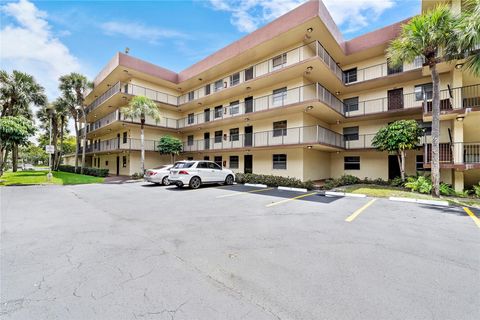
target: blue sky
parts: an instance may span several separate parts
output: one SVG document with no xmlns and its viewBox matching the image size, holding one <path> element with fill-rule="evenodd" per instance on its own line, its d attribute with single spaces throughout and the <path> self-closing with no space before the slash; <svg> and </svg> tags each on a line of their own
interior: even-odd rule
<svg viewBox="0 0 480 320">
<path fill-rule="evenodd" d="M 182 70 L 217 50 L 240 38 L 303 2 L 303 0 L 263 0 L 143 1 L 38 1 L 17 0 L 0 2 L 1 25 L 0 48 L 1 68 L 9 71 L 16 69 L 31 73 L 46 87 L 49 98 L 54 99 L 57 93 L 56 80 L 59 75 L 74 71 L 82 72 L 92 79 L 116 52 L 128 47 L 132 55 L 177 72 Z M 420 0 L 323 0 L 347 39 L 395 22 L 416 14 L 420 13 Z"/>
</svg>

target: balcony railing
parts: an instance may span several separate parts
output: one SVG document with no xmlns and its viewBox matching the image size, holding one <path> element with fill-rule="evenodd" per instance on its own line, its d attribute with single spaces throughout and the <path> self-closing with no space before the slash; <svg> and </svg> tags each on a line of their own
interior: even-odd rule
<svg viewBox="0 0 480 320">
<path fill-rule="evenodd" d="M 259 97 L 234 104 L 212 109 L 200 113 L 194 114 L 178 120 L 178 128 L 182 128 L 215 121 L 226 119 L 237 116 L 284 107 L 285 106 L 316 99 L 325 103 L 339 113 L 343 114 L 343 102 L 323 87 L 317 83 L 307 85 L 290 89 L 283 92 Z"/>
<path fill-rule="evenodd" d="M 88 153 L 103 152 L 123 150 L 141 150 L 141 140 L 139 139 L 128 138 L 124 140 L 120 137 L 115 138 L 92 143 L 86 147 L 86 152 Z M 144 140 L 145 151 L 157 151 L 158 145 L 158 140 Z M 83 150 L 80 146 L 80 152 Z"/>
<path fill-rule="evenodd" d="M 205 86 L 196 89 L 179 97 L 178 101 L 179 105 L 187 103 L 214 93 L 237 85 L 246 81 L 254 79 L 284 68 L 313 57 L 319 57 L 341 81 L 343 78 L 343 72 L 336 62 L 321 44 L 317 40 L 310 43 L 279 54 L 275 57 L 265 60 L 245 69 L 224 78 L 215 81 Z"/>
<path fill-rule="evenodd" d="M 439 153 L 440 163 L 455 164 L 480 164 L 480 142 L 469 143 L 461 142 L 457 142 L 455 143 L 440 143 Z M 431 163 L 432 155 L 432 144 L 425 144 L 424 149 L 424 155 L 425 163 Z"/>
<path fill-rule="evenodd" d="M 309 126 L 284 129 L 279 129 L 268 131 L 245 134 L 232 135 L 228 136 L 224 135 L 212 138 L 184 142 L 183 148 L 184 152 L 231 149 L 240 148 L 250 148 L 287 145 L 308 144 L 320 144 L 340 148 L 344 148 L 345 144 L 342 135 L 320 126 Z"/>
<path fill-rule="evenodd" d="M 455 88 L 450 88 L 445 90 L 441 90 L 439 94 L 440 96 L 440 110 L 445 111 L 457 109 L 463 109 L 475 107 L 480 107 L 480 84 L 479 84 Z M 431 97 L 433 93 L 429 92 L 425 94 L 425 98 L 430 98 L 424 101 L 424 112 L 427 113 L 432 112 L 432 104 Z"/>
<path fill-rule="evenodd" d="M 103 103 L 114 95 L 118 93 L 122 93 L 130 95 L 145 96 L 157 102 L 178 106 L 178 97 L 159 91 L 136 85 L 128 83 L 117 82 L 117 83 L 92 102 L 86 109 L 86 113 L 92 112 L 94 110 Z"/>
<path fill-rule="evenodd" d="M 345 72 L 344 75 L 344 84 L 350 84 L 357 83 L 370 80 L 404 72 L 421 68 L 423 65 L 424 60 L 420 56 L 411 63 L 404 63 L 403 66 L 394 68 L 389 66 L 387 62 L 364 68 L 355 71 Z"/>
<path fill-rule="evenodd" d="M 365 134 L 363 135 L 359 135 L 355 138 L 356 137 L 351 137 L 343 136 L 345 140 L 345 148 L 348 149 L 366 149 L 373 148 L 372 143 L 373 137 L 374 139 L 375 134 Z"/>
</svg>

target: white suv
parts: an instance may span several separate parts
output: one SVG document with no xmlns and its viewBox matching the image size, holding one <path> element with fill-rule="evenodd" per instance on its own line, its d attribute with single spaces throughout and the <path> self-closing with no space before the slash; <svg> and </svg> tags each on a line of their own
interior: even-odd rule
<svg viewBox="0 0 480 320">
<path fill-rule="evenodd" d="M 202 184 L 223 183 L 230 185 L 234 183 L 235 177 L 233 171 L 223 168 L 214 162 L 210 161 L 181 161 L 176 163 L 170 171 L 169 179 L 171 183 L 176 185 L 178 187 L 183 187 L 184 185 L 188 185 L 193 189 L 199 188 Z"/>
</svg>

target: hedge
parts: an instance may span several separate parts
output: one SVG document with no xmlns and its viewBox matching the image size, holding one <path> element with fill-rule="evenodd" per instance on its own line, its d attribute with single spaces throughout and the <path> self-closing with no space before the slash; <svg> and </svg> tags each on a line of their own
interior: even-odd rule
<svg viewBox="0 0 480 320">
<path fill-rule="evenodd" d="M 83 170 L 83 174 L 86 175 L 94 176 L 99 177 L 107 177 L 109 173 L 109 169 L 104 169 L 88 167 L 84 167 Z M 80 174 L 81 172 L 81 168 L 77 166 L 77 172 L 75 172 L 75 167 L 70 165 L 60 165 L 58 168 L 59 171 L 74 173 Z"/>
<path fill-rule="evenodd" d="M 311 181 L 302 182 L 301 180 L 295 178 L 278 176 L 270 175 L 252 174 L 248 173 L 247 174 L 241 173 L 236 173 L 236 181 L 239 183 L 243 183 L 264 184 L 271 187 L 276 187 L 281 186 L 299 188 L 305 188 L 310 190 L 314 188 L 313 182 Z"/>
</svg>

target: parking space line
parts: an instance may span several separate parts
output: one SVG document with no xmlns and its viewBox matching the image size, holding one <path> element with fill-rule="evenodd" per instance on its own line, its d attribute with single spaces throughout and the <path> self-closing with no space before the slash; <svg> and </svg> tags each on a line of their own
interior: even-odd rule
<svg viewBox="0 0 480 320">
<path fill-rule="evenodd" d="M 465 207 L 463 207 L 464 211 L 470 216 L 477 226 L 478 227 L 480 228 L 480 219 L 476 217 L 476 216 L 469 208 Z"/>
<path fill-rule="evenodd" d="M 259 189 L 248 191 L 243 191 L 230 194 L 218 196 L 215 198 L 222 198 L 236 196 L 250 193 L 261 192 L 271 190 L 275 188 L 265 188 L 263 189 Z"/>
<path fill-rule="evenodd" d="M 309 196 L 317 194 L 317 192 L 312 192 L 314 193 L 305 194 L 290 198 L 286 199 L 276 202 L 271 203 L 265 206 L 268 207 L 274 206 L 280 204 L 281 204 L 298 199 L 300 199 Z"/>
<path fill-rule="evenodd" d="M 345 219 L 346 222 L 351 222 L 367 208 L 374 203 L 377 199 L 372 199 L 366 204 L 360 208 L 355 211 L 355 212 Z"/>
</svg>

